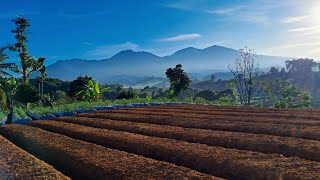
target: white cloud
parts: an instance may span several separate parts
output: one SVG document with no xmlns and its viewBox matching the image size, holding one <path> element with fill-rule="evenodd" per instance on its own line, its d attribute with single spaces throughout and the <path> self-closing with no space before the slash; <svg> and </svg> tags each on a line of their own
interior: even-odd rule
<svg viewBox="0 0 320 180">
<path fill-rule="evenodd" d="M 182 10 L 192 10 L 198 5 L 203 2 L 205 1 L 203 0 L 180 0 L 173 2 L 163 5 L 166 7 Z"/>
<path fill-rule="evenodd" d="M 288 32 L 304 32 L 309 31 L 314 29 L 314 27 L 305 27 L 301 28 L 289 29 Z"/>
<path fill-rule="evenodd" d="M 279 55 L 289 57 L 294 57 L 298 58 L 302 57 L 315 58 L 319 58 L 320 54 L 320 41 L 307 41 L 298 40 L 288 43 L 288 42 L 285 44 L 280 44 L 264 50 L 263 53 L 266 54 L 275 55 Z"/>
<path fill-rule="evenodd" d="M 86 53 L 82 56 L 89 59 L 103 59 L 108 58 L 116 54 L 121 51 L 126 50 L 133 50 L 135 51 L 140 50 L 140 46 L 131 42 L 126 42 L 121 44 L 107 45 L 98 46 L 93 49 L 86 52 L 84 52 Z"/>
<path fill-rule="evenodd" d="M 293 33 L 296 35 L 301 36 L 314 36 L 316 35 L 317 37 L 320 33 L 320 26 L 308 26 L 310 27 L 306 27 L 291 29 L 289 29 L 288 32 Z"/>
<path fill-rule="evenodd" d="M 188 40 L 197 39 L 202 37 L 202 35 L 198 34 L 181 34 L 176 36 L 165 38 L 159 40 L 165 42 L 170 42 L 181 41 Z"/>
<path fill-rule="evenodd" d="M 227 15 L 229 16 L 233 15 L 238 11 L 246 7 L 247 6 L 235 6 L 235 7 L 220 9 L 211 10 L 207 11 L 210 15 L 211 14 L 223 15 Z"/>
<path fill-rule="evenodd" d="M 300 22 L 310 17 L 308 16 L 304 15 L 306 16 L 302 16 L 290 17 L 285 18 L 280 22 L 288 24 L 291 23 L 295 23 Z"/>
<path fill-rule="evenodd" d="M 222 16 L 224 16 L 230 20 L 235 21 L 253 23 L 266 23 L 269 19 L 270 18 L 266 15 L 265 10 L 251 10 L 254 9 L 258 9 L 256 8 L 251 6 L 245 5 L 238 5 L 240 6 L 228 7 L 229 8 L 215 9 L 206 11 L 207 13 Z"/>
</svg>

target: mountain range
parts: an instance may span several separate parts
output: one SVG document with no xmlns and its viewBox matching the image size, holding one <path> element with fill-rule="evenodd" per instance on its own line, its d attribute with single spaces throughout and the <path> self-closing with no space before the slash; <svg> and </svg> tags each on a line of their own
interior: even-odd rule
<svg viewBox="0 0 320 180">
<path fill-rule="evenodd" d="M 179 50 L 171 55 L 161 57 L 148 52 L 141 51 L 137 52 L 130 50 L 122 51 L 107 59 L 97 60 L 74 59 L 66 60 L 60 60 L 47 67 L 47 73 L 49 77 L 70 81 L 75 79 L 79 76 L 89 75 L 101 83 L 117 83 L 134 86 L 138 81 L 144 85 L 143 78 L 146 78 L 154 84 L 160 83 L 165 80 L 165 72 L 167 68 L 173 67 L 177 64 L 182 64 L 185 71 L 189 74 L 192 79 L 201 79 L 211 74 L 215 73 L 226 74 L 220 72 L 228 72 L 228 65 L 233 63 L 236 58 L 239 57 L 239 51 L 229 48 L 214 45 L 203 49 L 199 49 L 191 47 Z M 257 56 L 260 68 L 267 68 L 275 65 L 284 66 L 285 61 L 290 59 L 284 57 L 260 55 Z"/>
</svg>

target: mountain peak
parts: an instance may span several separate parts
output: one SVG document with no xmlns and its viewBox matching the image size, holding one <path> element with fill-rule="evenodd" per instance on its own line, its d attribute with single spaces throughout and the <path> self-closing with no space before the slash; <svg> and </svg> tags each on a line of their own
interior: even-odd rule
<svg viewBox="0 0 320 180">
<path fill-rule="evenodd" d="M 124 50 L 120 52 L 110 58 L 111 59 L 118 58 L 129 57 L 133 58 L 131 57 L 147 58 L 154 57 L 159 57 L 151 53 L 143 51 L 138 51 L 128 50 Z"/>
</svg>

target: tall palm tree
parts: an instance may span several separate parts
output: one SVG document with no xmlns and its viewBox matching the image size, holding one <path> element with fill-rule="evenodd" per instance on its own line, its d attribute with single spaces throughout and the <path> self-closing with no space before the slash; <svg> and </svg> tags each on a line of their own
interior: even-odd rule
<svg viewBox="0 0 320 180">
<path fill-rule="evenodd" d="M 5 46 L 4 47 L 0 47 L 0 77 L 12 77 L 12 75 L 5 71 L 7 70 L 15 72 L 17 72 L 18 68 L 16 64 L 14 63 L 3 63 L 4 60 L 8 59 L 8 57 L 6 53 L 5 55 L 5 50 L 9 47 Z"/>
</svg>

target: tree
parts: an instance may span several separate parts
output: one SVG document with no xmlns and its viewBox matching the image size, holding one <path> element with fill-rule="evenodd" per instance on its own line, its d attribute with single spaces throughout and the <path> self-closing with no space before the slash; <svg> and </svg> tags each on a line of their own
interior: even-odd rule
<svg viewBox="0 0 320 180">
<path fill-rule="evenodd" d="M 199 97 L 209 101 L 212 101 L 217 100 L 216 95 L 217 94 L 213 91 L 209 90 L 206 90 L 198 92 L 195 96 L 194 99 L 199 98 Z"/>
<path fill-rule="evenodd" d="M 191 81 L 188 76 L 186 72 L 182 69 L 182 65 L 181 64 L 177 64 L 175 68 L 172 69 L 172 68 L 167 69 L 166 74 L 166 75 L 169 79 L 171 84 L 169 89 L 173 91 L 172 95 L 174 96 L 178 96 L 180 94 L 181 90 L 185 90 L 189 88 Z"/>
<path fill-rule="evenodd" d="M 22 70 L 18 72 L 22 75 L 24 84 L 29 82 L 29 75 L 34 72 L 38 71 L 43 65 L 45 58 L 41 57 L 36 60 L 29 54 L 26 44 L 28 41 L 27 36 L 30 32 L 27 29 L 30 25 L 27 19 L 21 16 L 20 16 L 15 19 L 12 20 L 16 26 L 15 30 L 10 31 L 15 34 L 16 43 L 12 46 L 11 45 L 9 49 L 12 51 L 16 51 L 17 52 L 20 59 L 21 66 Z"/>
<path fill-rule="evenodd" d="M 14 77 L 12 77 L 8 80 L 6 81 L 3 87 L 6 93 L 6 106 L 9 111 L 9 115 L 8 113 L 6 124 L 12 124 L 14 116 L 13 110 L 14 108 L 13 99 L 13 95 L 15 91 L 16 87 L 16 81 Z"/>
<path fill-rule="evenodd" d="M 123 90 L 118 94 L 117 99 L 132 99 L 137 97 L 137 94 L 133 91 L 127 90 Z"/>
<path fill-rule="evenodd" d="M 41 98 L 38 91 L 33 87 L 30 84 L 26 83 L 22 82 L 24 83 L 19 84 L 16 91 L 15 98 L 18 102 L 20 102 L 25 105 L 26 109 L 28 109 L 28 103 L 33 103 L 39 101 Z"/>
<path fill-rule="evenodd" d="M 211 81 L 216 81 L 216 76 L 212 74 L 210 78 Z"/>
<path fill-rule="evenodd" d="M 314 72 L 319 70 L 320 63 L 316 62 L 312 59 L 295 59 L 291 61 L 286 61 L 286 67 L 288 71 L 289 78 L 293 79 L 294 82 L 299 88 L 304 89 L 311 89 L 313 85 L 314 75 L 315 74 Z"/>
<path fill-rule="evenodd" d="M 17 68 L 16 64 L 12 63 L 3 63 L 4 60 L 8 59 L 8 57 L 6 53 L 5 55 L 5 50 L 9 47 L 5 46 L 0 48 L 0 77 L 2 80 L 0 85 L 1 93 L 3 97 L 0 100 L 2 101 L 1 104 L 6 106 L 5 107 L 9 110 L 9 113 L 7 117 L 7 122 L 5 123 L 12 123 L 13 119 L 13 107 L 12 96 L 14 92 L 16 86 L 16 82 L 12 75 L 5 71 L 7 70 L 15 72 L 17 72 Z M 3 77 L 9 77 L 9 80 L 3 79 Z"/>
<path fill-rule="evenodd" d="M 86 89 L 86 85 L 87 85 L 89 80 L 92 80 L 92 77 L 85 76 L 83 77 L 81 76 L 79 77 L 75 80 L 71 82 L 70 83 L 69 89 L 67 93 L 69 97 L 76 98 L 76 95 L 79 91 L 84 90 Z M 79 100 L 82 98 L 78 99 L 80 98 L 77 99 Z"/>
<path fill-rule="evenodd" d="M 263 86 L 264 92 L 268 94 L 267 98 L 269 102 L 273 107 L 278 108 L 301 108 L 310 107 L 311 105 L 311 98 L 310 94 L 306 91 L 302 91 L 300 90 L 289 81 L 285 81 L 277 80 L 272 82 L 268 81 L 264 82 L 264 88 Z"/>
<path fill-rule="evenodd" d="M 107 87 L 100 90 L 100 88 L 98 82 L 94 82 L 91 80 L 89 80 L 87 85 L 86 85 L 85 89 L 80 91 L 77 94 L 76 92 L 76 96 L 81 98 L 82 100 L 89 101 L 95 101 L 99 99 L 103 93 L 109 90 L 109 88 Z"/>
<path fill-rule="evenodd" d="M 269 72 L 271 75 L 277 75 L 279 72 L 279 68 L 278 68 L 274 66 L 272 67 L 271 68 Z"/>
<path fill-rule="evenodd" d="M 315 69 L 319 67 L 320 63 L 316 62 L 312 59 L 307 59 L 309 58 L 304 59 L 300 58 L 302 59 L 295 59 L 291 61 L 286 61 L 286 67 L 290 74 L 291 73 L 297 73 L 295 72 L 304 73 L 309 73 L 313 71 Z"/>
<path fill-rule="evenodd" d="M 3 77 L 12 77 L 12 75 L 5 71 L 7 70 L 15 72 L 17 72 L 18 68 L 16 64 L 14 63 L 3 63 L 4 60 L 8 59 L 8 57 L 6 53 L 5 55 L 5 50 L 9 47 L 5 46 L 4 47 L 0 47 L 0 76 Z"/>
<path fill-rule="evenodd" d="M 240 49 L 240 57 L 239 57 L 234 61 L 234 65 L 229 65 L 228 68 L 233 75 L 233 83 L 235 84 L 239 97 L 241 105 L 242 104 L 246 106 L 250 106 L 252 102 L 252 98 L 255 91 L 254 84 L 259 71 L 258 63 L 256 61 L 257 57 L 253 50 L 245 48 L 246 49 Z"/>
<path fill-rule="evenodd" d="M 44 64 L 44 62 L 45 58 L 39 58 L 38 62 L 36 63 L 34 68 L 35 68 L 39 71 L 41 75 L 40 77 L 39 88 L 39 92 L 41 92 L 41 97 L 45 96 L 44 95 L 43 91 L 44 89 L 44 80 L 47 76 L 46 67 Z M 40 81 L 41 83 L 41 89 L 40 86 Z"/>
</svg>

